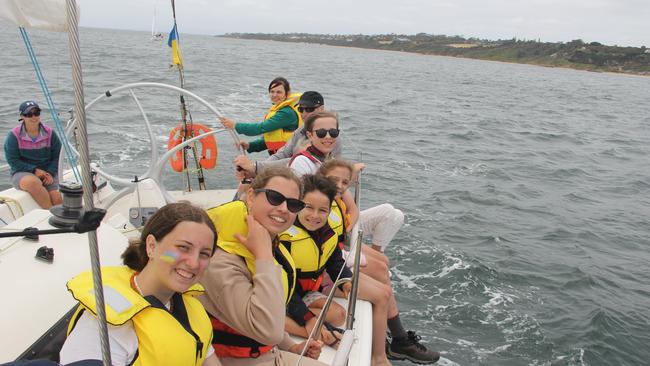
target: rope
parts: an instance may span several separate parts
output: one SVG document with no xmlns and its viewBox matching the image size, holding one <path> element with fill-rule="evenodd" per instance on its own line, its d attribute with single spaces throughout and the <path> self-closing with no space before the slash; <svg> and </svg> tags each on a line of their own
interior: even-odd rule
<svg viewBox="0 0 650 366">
<path fill-rule="evenodd" d="M 9 209 L 12 215 L 15 221 L 18 217 L 22 217 L 24 214 L 24 210 L 21 205 L 20 202 L 10 197 L 1 196 L 0 199 L 1 203 L 6 204 Z M 16 216 L 11 206 L 12 205 L 7 204 L 8 203 L 12 203 L 17 207 L 20 212 L 20 216 Z"/>
<path fill-rule="evenodd" d="M 2 247 L 0 247 L 0 255 L 18 243 L 21 242 L 24 237 L 15 237 Z M 45 217 L 38 221 L 33 223 L 32 226 L 35 227 L 47 220 L 50 218 L 46 216 L 47 217 Z M 2 227 L 4 228 L 0 228 L 0 232 L 14 232 L 17 230 L 14 228 L 10 228 Z"/>
<path fill-rule="evenodd" d="M 33 66 L 38 80 L 47 103 L 50 114 L 55 123 L 55 128 L 64 148 L 68 160 L 70 164 L 77 182 L 81 181 L 80 175 L 77 168 L 76 159 L 72 151 L 70 144 L 58 115 L 58 113 L 53 101 L 48 87 L 33 49 L 31 42 L 27 33 L 23 27 L 18 27 L 28 54 Z"/>
</svg>

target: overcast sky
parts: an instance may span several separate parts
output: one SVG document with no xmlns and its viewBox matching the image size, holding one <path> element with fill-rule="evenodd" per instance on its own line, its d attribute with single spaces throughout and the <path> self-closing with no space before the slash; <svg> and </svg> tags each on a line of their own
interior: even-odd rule
<svg viewBox="0 0 650 366">
<path fill-rule="evenodd" d="M 582 39 L 589 42 L 596 41 L 609 45 L 650 46 L 650 0 L 322 0 L 318 1 L 300 0 L 270 1 L 266 0 L 176 0 L 178 26 L 181 33 L 208 34 L 212 35 L 233 32 L 254 32 L 275 33 L 292 32 L 340 34 L 419 33 L 457 35 L 495 40 L 514 38 L 556 42 Z M 81 26 L 139 30 L 151 30 L 154 6 L 157 10 L 157 30 L 167 33 L 172 24 L 171 0 L 78 0 L 81 8 Z"/>
</svg>

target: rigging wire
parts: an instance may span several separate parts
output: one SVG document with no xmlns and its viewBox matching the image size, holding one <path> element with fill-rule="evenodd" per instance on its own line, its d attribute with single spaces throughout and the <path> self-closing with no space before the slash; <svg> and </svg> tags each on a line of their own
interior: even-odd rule
<svg viewBox="0 0 650 366">
<path fill-rule="evenodd" d="M 64 148 L 69 163 L 70 163 L 76 182 L 81 182 L 81 177 L 77 166 L 76 157 L 75 157 L 64 129 L 60 120 L 50 92 L 33 49 L 31 42 L 27 33 L 23 27 L 18 27 L 27 51 L 28 55 L 33 66 L 38 80 L 47 103 L 50 114 L 55 123 L 55 128 Z"/>
</svg>

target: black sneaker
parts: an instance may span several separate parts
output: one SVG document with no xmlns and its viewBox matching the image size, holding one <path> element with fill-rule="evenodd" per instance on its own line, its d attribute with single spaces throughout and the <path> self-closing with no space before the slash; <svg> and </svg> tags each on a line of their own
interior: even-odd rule
<svg viewBox="0 0 650 366">
<path fill-rule="evenodd" d="M 413 363 L 422 364 L 432 364 L 438 361 L 440 357 L 440 353 L 435 351 L 428 350 L 425 346 L 420 343 L 421 337 L 412 331 L 407 331 L 407 338 L 400 339 L 398 338 L 393 338 L 386 351 L 387 357 L 391 360 L 403 360 L 407 359 Z"/>
<path fill-rule="evenodd" d="M 385 342 L 385 352 L 388 360 L 402 360 L 405 358 L 397 358 L 391 354 L 390 348 L 391 344 L 388 338 L 387 338 Z"/>
</svg>

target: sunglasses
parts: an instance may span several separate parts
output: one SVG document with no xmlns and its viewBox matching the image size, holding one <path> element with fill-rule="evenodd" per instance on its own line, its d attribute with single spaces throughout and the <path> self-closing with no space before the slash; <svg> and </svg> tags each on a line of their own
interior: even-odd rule
<svg viewBox="0 0 650 366">
<path fill-rule="evenodd" d="M 306 112 L 309 113 L 313 112 L 318 108 L 321 106 L 310 107 L 306 107 L 298 106 L 298 108 L 297 108 L 300 113 Z"/>
<path fill-rule="evenodd" d="M 274 206 L 278 206 L 286 201 L 288 210 L 293 213 L 296 213 L 300 211 L 305 207 L 305 203 L 298 199 L 291 198 L 287 198 L 282 194 L 274 190 L 268 189 L 255 189 L 256 193 L 264 192 L 267 200 L 270 204 Z"/>
<path fill-rule="evenodd" d="M 22 115 L 25 117 L 30 118 L 36 116 L 40 116 L 41 111 L 39 110 L 37 110 L 33 112 L 29 112 L 25 114 Z"/>
<path fill-rule="evenodd" d="M 329 129 L 318 129 L 313 131 L 318 138 L 324 138 L 329 132 L 330 137 L 335 138 L 339 137 L 340 130 L 336 128 L 331 128 Z"/>
</svg>

